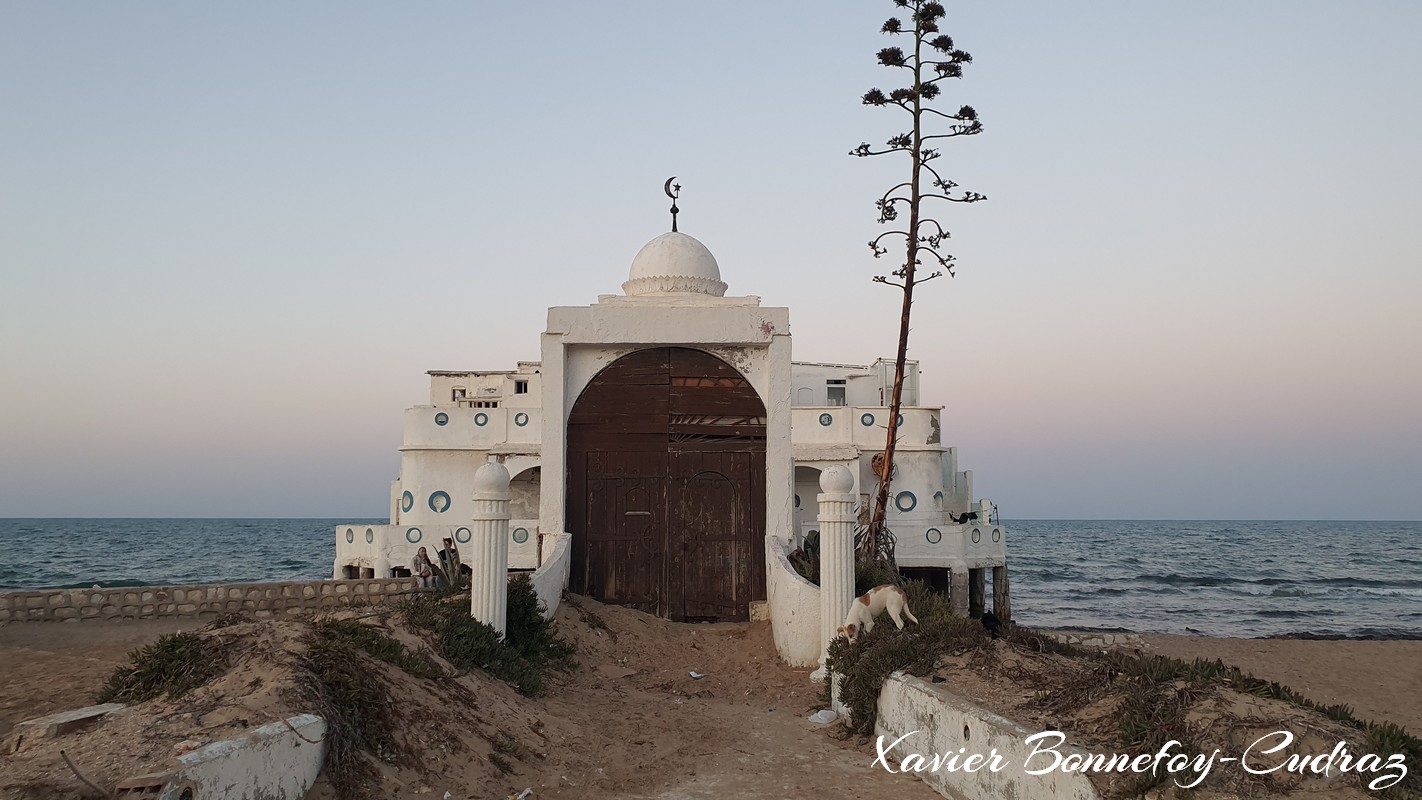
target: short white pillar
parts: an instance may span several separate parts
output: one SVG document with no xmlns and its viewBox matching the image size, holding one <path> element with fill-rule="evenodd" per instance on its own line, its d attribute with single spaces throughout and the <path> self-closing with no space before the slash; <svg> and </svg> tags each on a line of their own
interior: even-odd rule
<svg viewBox="0 0 1422 800">
<path fill-rule="evenodd" d="M 818 496 L 818 512 L 820 560 L 821 637 L 821 675 L 826 656 L 826 649 L 847 615 L 854 598 L 855 583 L 854 528 L 857 518 L 854 512 L 856 496 L 853 492 L 854 477 L 846 466 L 836 465 L 823 471 L 820 478 L 821 492 Z M 841 710 L 836 690 L 835 695 L 835 710 Z"/>
<path fill-rule="evenodd" d="M 502 635 L 506 632 L 507 614 L 509 511 L 509 488 L 511 477 L 507 469 L 500 463 L 491 461 L 478 468 L 474 478 L 471 567 L 471 616 L 495 628 Z"/>
</svg>

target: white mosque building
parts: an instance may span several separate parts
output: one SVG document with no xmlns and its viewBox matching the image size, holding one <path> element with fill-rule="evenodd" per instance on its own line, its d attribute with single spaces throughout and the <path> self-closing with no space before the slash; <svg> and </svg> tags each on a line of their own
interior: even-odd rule
<svg viewBox="0 0 1422 800">
<path fill-rule="evenodd" d="M 391 485 L 389 525 L 347 524 L 336 528 L 335 579 L 404 576 L 419 546 L 435 555 L 446 536 L 463 545 L 471 540 L 475 471 L 489 460 L 501 461 L 511 476 L 509 568 L 533 573 L 535 586 L 552 609 L 566 590 L 680 621 L 741 620 L 768 614 L 781 655 L 793 664 L 813 664 L 822 651 L 818 588 L 793 571 L 785 557 L 816 529 L 821 472 L 837 464 L 847 467 L 864 510 L 877 486 L 874 455 L 883 452 L 893 361 L 862 365 L 794 362 L 788 308 L 762 306 L 756 296 L 728 296 L 714 255 L 695 238 L 673 231 L 654 238 L 637 253 L 620 295 L 602 295 L 590 306 L 549 308 L 538 361 L 525 361 L 508 371 L 430 371 L 430 403 L 405 410 L 400 476 Z M 973 498 L 972 472 L 959 470 L 957 449 L 941 443 L 942 407 L 921 405 L 917 362 L 907 366 L 887 525 L 896 538 L 896 560 L 904 573 L 950 590 L 956 607 L 975 614 L 983 611 L 987 570 L 992 569 L 994 612 L 1007 618 L 1006 534 L 988 500 Z"/>
</svg>

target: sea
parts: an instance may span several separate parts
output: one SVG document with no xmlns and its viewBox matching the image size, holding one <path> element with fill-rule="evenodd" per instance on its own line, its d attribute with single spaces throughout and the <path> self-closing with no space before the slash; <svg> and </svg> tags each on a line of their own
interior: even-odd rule
<svg viewBox="0 0 1422 800">
<path fill-rule="evenodd" d="M 1422 638 L 1422 522 L 1280 521 L 1162 521 L 1007 520 L 1013 619 L 1027 626 L 1249 637 L 1283 636 L 1314 637 Z M 331 575 L 336 525 L 347 523 L 382 523 L 374 519 L 0 519 L 0 590 L 320 579 Z"/>
</svg>

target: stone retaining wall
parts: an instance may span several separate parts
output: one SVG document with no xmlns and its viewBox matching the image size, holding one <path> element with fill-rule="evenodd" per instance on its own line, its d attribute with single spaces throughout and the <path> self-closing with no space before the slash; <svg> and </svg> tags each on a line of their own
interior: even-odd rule
<svg viewBox="0 0 1422 800">
<path fill-rule="evenodd" d="M 0 592 L 0 622 L 115 620 L 162 618 L 213 619 L 225 613 L 240 612 L 258 618 L 270 618 L 317 610 L 390 602 L 415 590 L 414 579 L 362 579 L 358 580 L 220 584 L 149 587 L 128 587 Z"/>
<path fill-rule="evenodd" d="M 1068 630 L 1056 630 L 1052 631 L 1039 631 L 1065 643 L 1091 649 L 1107 649 L 1120 647 L 1141 649 L 1146 646 L 1140 634 L 1124 632 L 1078 631 Z"/>
</svg>

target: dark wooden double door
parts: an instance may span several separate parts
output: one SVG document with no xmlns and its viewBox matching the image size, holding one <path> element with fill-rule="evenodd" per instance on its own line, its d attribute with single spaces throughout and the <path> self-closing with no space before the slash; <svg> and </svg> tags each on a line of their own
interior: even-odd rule
<svg viewBox="0 0 1422 800">
<path fill-rule="evenodd" d="M 701 350 L 662 347 L 633 352 L 603 369 L 578 399 L 569 418 L 567 520 L 574 541 L 570 589 L 605 602 L 630 606 L 676 620 L 746 620 L 750 601 L 764 598 L 765 459 L 765 407 L 753 388 L 733 367 Z"/>
</svg>

